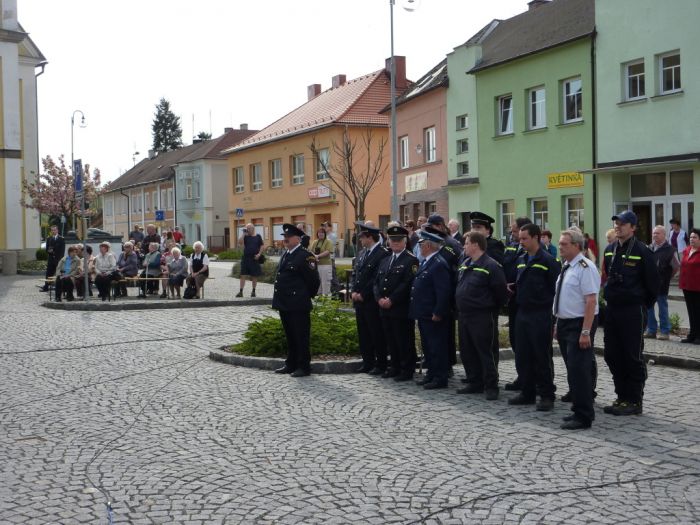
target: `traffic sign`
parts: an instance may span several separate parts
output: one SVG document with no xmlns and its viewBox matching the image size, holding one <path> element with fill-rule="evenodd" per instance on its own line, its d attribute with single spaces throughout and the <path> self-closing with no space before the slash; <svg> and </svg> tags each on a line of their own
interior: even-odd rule
<svg viewBox="0 0 700 525">
<path fill-rule="evenodd" d="M 238 218 L 242 218 L 244 215 L 244 209 L 240 208 L 236 208 L 236 215 Z"/>
<path fill-rule="evenodd" d="M 155 213 L 155 221 L 164 221 L 165 219 L 165 211 L 163 210 L 156 210 Z"/>
</svg>

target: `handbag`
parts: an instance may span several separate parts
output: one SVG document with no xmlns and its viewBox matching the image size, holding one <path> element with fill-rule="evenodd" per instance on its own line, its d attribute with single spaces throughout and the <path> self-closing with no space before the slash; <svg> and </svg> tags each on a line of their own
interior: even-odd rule
<svg viewBox="0 0 700 525">
<path fill-rule="evenodd" d="M 183 298 L 186 299 L 191 299 L 195 297 L 197 293 L 196 285 L 192 281 L 186 288 L 183 294 Z"/>
</svg>

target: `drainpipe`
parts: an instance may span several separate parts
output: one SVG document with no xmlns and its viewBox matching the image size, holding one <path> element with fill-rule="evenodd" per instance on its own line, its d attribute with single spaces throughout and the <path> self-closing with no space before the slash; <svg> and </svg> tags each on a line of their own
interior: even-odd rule
<svg viewBox="0 0 700 525">
<path fill-rule="evenodd" d="M 594 31 L 591 38 L 591 83 L 592 87 L 591 91 L 592 109 L 592 168 L 597 168 L 597 123 L 596 114 L 597 110 L 596 87 L 596 32 Z M 593 231 L 596 239 L 599 239 L 598 230 L 598 203 L 597 180 L 597 173 L 593 172 L 592 186 L 593 196 Z"/>
<path fill-rule="evenodd" d="M 123 193 L 123 190 L 120 189 L 120 194 L 126 197 L 127 197 L 127 239 L 125 240 L 129 241 L 128 236 L 131 230 L 130 221 L 131 214 L 130 205 L 130 196 Z"/>
<path fill-rule="evenodd" d="M 174 221 L 173 228 L 178 225 L 177 216 L 177 202 L 178 198 L 177 189 L 177 177 L 175 173 L 173 176 L 173 208 L 174 212 L 173 217 L 174 215 Z"/>
</svg>

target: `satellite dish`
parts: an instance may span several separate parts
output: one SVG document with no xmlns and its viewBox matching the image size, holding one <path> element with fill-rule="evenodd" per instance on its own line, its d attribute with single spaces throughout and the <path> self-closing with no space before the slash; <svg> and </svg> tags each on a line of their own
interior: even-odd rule
<svg viewBox="0 0 700 525">
<path fill-rule="evenodd" d="M 422 0 L 400 0 L 400 4 L 403 9 L 409 12 L 412 12 L 416 10 L 420 7 L 421 1 Z"/>
</svg>

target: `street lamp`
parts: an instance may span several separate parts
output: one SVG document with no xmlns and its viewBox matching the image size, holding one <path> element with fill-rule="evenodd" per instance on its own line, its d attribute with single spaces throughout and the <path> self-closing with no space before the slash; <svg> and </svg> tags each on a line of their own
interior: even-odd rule
<svg viewBox="0 0 700 525">
<path fill-rule="evenodd" d="M 394 23 L 393 15 L 394 5 L 396 0 L 389 0 L 390 6 L 390 36 L 391 40 L 390 79 L 391 88 L 390 92 L 391 102 L 391 131 L 390 135 L 391 147 L 391 164 L 392 190 L 391 213 L 393 220 L 399 220 L 399 210 L 397 186 L 398 186 L 397 171 L 397 146 L 396 113 L 396 95 L 394 41 Z M 403 0 L 402 5 L 403 9 L 410 12 L 416 10 L 419 6 L 421 0 Z"/>
<path fill-rule="evenodd" d="M 83 300 L 86 301 L 89 294 L 88 259 L 87 249 L 87 222 L 85 214 L 85 189 L 81 181 L 79 188 L 81 188 L 81 217 L 83 234 L 82 238 L 83 246 L 83 259 L 84 263 L 83 268 L 84 279 L 83 296 Z M 72 113 L 71 120 L 71 168 L 74 179 L 77 177 L 82 177 L 82 168 L 77 174 L 75 169 L 74 148 L 74 133 L 75 117 L 79 113 L 81 117 L 79 126 L 84 129 L 87 125 L 84 113 L 80 110 L 76 110 Z"/>
</svg>

